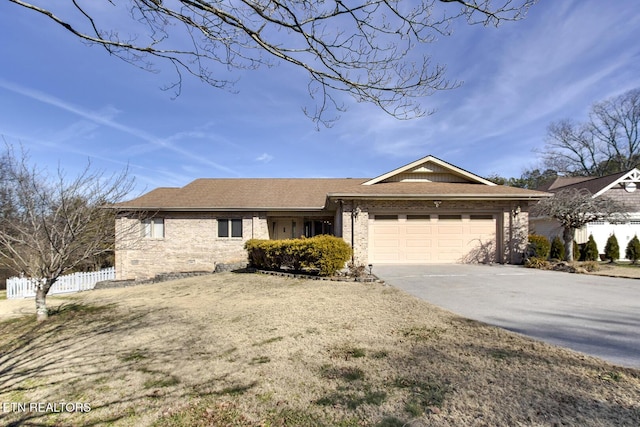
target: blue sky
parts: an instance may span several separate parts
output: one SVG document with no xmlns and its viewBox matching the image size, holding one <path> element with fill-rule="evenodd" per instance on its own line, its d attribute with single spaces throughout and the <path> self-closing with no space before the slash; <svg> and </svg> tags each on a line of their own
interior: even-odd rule
<svg viewBox="0 0 640 427">
<path fill-rule="evenodd" d="M 86 45 L 45 18 L 5 1 L 0 4 L 0 134 L 9 144 L 22 144 L 38 166 L 54 169 L 59 165 L 71 174 L 81 170 L 90 158 L 93 166 L 110 173 L 128 166 L 141 192 L 160 186 L 181 186 L 198 177 L 373 177 L 430 154 L 480 175 L 520 176 L 522 169 L 539 165 L 534 149 L 542 149 L 549 122 L 566 118 L 584 120 L 592 103 L 640 86 L 640 6 L 637 0 L 572 0 L 555 1 L 541 0 L 522 22 L 506 22 L 498 28 L 467 25 L 460 21 L 452 35 L 426 47 L 434 62 L 446 64 L 449 79 L 463 82 L 462 86 L 424 99 L 423 106 L 437 110 L 433 115 L 409 121 L 398 121 L 374 107 L 345 98 L 348 110 L 332 128 L 317 128 L 300 110 L 310 104 L 305 73 L 286 66 L 236 73 L 240 79 L 234 93 L 209 87 L 188 77 L 177 100 L 161 89 L 176 77 L 169 69 L 157 74 L 142 71 L 106 54 L 103 48 Z"/>
</svg>

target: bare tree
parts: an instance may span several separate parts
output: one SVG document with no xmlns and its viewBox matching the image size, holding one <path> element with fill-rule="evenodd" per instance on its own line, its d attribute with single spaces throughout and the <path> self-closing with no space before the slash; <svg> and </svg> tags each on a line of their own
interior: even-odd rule
<svg viewBox="0 0 640 427">
<path fill-rule="evenodd" d="M 628 209 L 617 201 L 603 196 L 594 197 L 587 189 L 573 189 L 560 190 L 552 197 L 541 200 L 533 209 L 531 215 L 542 217 L 548 217 L 558 221 L 563 229 L 563 239 L 565 247 L 565 257 L 567 261 L 573 261 L 573 246 L 575 231 L 581 228 L 590 222 L 600 220 L 621 219 L 625 217 Z"/>
<path fill-rule="evenodd" d="M 61 275 L 73 270 L 88 260 L 113 250 L 115 212 L 107 207 L 123 198 L 131 191 L 133 182 L 125 172 L 110 176 L 91 171 L 90 164 L 75 178 L 68 178 L 60 168 L 53 178 L 30 166 L 26 155 L 16 156 L 12 149 L 7 148 L 3 185 L 14 209 L 9 217 L 4 218 L 0 233 L 0 262 L 32 278 L 43 279 L 38 282 L 35 299 L 37 319 L 41 321 L 47 319 L 46 297 L 51 287 Z"/>
<path fill-rule="evenodd" d="M 174 0 L 131 0 L 127 2 L 84 0 L 57 2 L 8 0 L 13 3 L 47 17 L 84 41 L 102 46 L 111 54 L 144 69 L 155 70 L 152 60 L 168 61 L 177 71 L 177 81 L 170 86 L 179 95 L 183 73 L 190 74 L 210 85 L 221 88 L 231 85 L 234 78 L 224 77 L 224 70 L 253 69 L 283 61 L 305 70 L 310 78 L 309 93 L 316 101 L 316 110 L 304 112 L 318 122 L 328 123 L 327 110 L 342 111 L 343 105 L 335 95 L 342 92 L 349 94 L 359 101 L 371 102 L 395 117 L 406 119 L 426 114 L 417 99 L 457 85 L 444 78 L 445 66 L 432 64 L 429 56 L 413 54 L 415 46 L 436 41 L 437 37 L 450 34 L 452 21 L 465 18 L 470 24 L 498 25 L 503 20 L 519 20 L 537 0 L 422 0 L 409 3 L 401 0 L 332 0 L 240 0 L 236 1 Z M 109 19 L 109 13 L 120 13 L 120 19 Z"/>
<path fill-rule="evenodd" d="M 591 108 L 588 121 L 580 123 L 569 120 L 562 120 L 551 124 L 548 129 L 548 136 L 542 156 L 547 167 L 562 173 L 571 175 L 602 176 L 631 169 L 640 163 L 640 89 L 633 89 L 613 98 L 594 104 Z"/>
</svg>

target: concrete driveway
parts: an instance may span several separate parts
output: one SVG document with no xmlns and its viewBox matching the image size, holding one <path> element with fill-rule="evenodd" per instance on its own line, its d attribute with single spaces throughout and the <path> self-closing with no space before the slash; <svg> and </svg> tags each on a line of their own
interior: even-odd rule
<svg viewBox="0 0 640 427">
<path fill-rule="evenodd" d="M 388 265 L 375 265 L 372 272 L 388 283 L 409 293 L 462 316 L 494 325 L 554 344 L 562 346 L 604 359 L 618 365 L 640 368 L 640 280 L 615 278 L 528 269 L 519 266 L 451 265 L 392 266 Z"/>
</svg>

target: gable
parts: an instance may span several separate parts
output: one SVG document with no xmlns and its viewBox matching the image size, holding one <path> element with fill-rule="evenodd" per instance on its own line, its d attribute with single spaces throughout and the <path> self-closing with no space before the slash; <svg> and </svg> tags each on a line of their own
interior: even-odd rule
<svg viewBox="0 0 640 427">
<path fill-rule="evenodd" d="M 372 185 L 381 183 L 402 182 L 428 182 L 451 183 L 484 184 L 484 185 L 495 186 L 496 184 L 469 172 L 441 160 L 433 156 L 428 156 L 367 181 L 361 185 Z"/>
<path fill-rule="evenodd" d="M 633 193 L 637 191 L 640 186 L 640 170 L 634 168 L 621 176 L 598 191 L 594 192 L 594 198 L 610 190 L 615 189 L 622 189 L 629 193 Z"/>
</svg>

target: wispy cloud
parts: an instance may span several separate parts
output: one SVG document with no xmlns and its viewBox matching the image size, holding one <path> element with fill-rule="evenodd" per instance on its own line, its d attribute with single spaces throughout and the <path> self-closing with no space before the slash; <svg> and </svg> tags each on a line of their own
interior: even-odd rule
<svg viewBox="0 0 640 427">
<path fill-rule="evenodd" d="M 1 79 L 0 80 L 0 88 L 1 88 L 74 114 L 96 124 L 107 127 L 122 132 L 151 144 L 157 148 L 171 151 L 182 156 L 187 160 L 194 161 L 219 170 L 232 175 L 239 176 L 238 172 L 228 167 L 215 162 L 192 151 L 181 148 L 174 145 L 167 139 L 158 137 L 144 130 L 122 124 L 114 119 L 120 112 L 113 107 L 108 107 L 100 111 L 94 111 L 77 106 L 41 91 L 26 87 Z"/>
<path fill-rule="evenodd" d="M 259 162 L 266 163 L 267 163 L 271 162 L 274 158 L 273 156 L 267 153 L 263 153 L 263 154 L 256 158 L 255 160 Z"/>
</svg>

